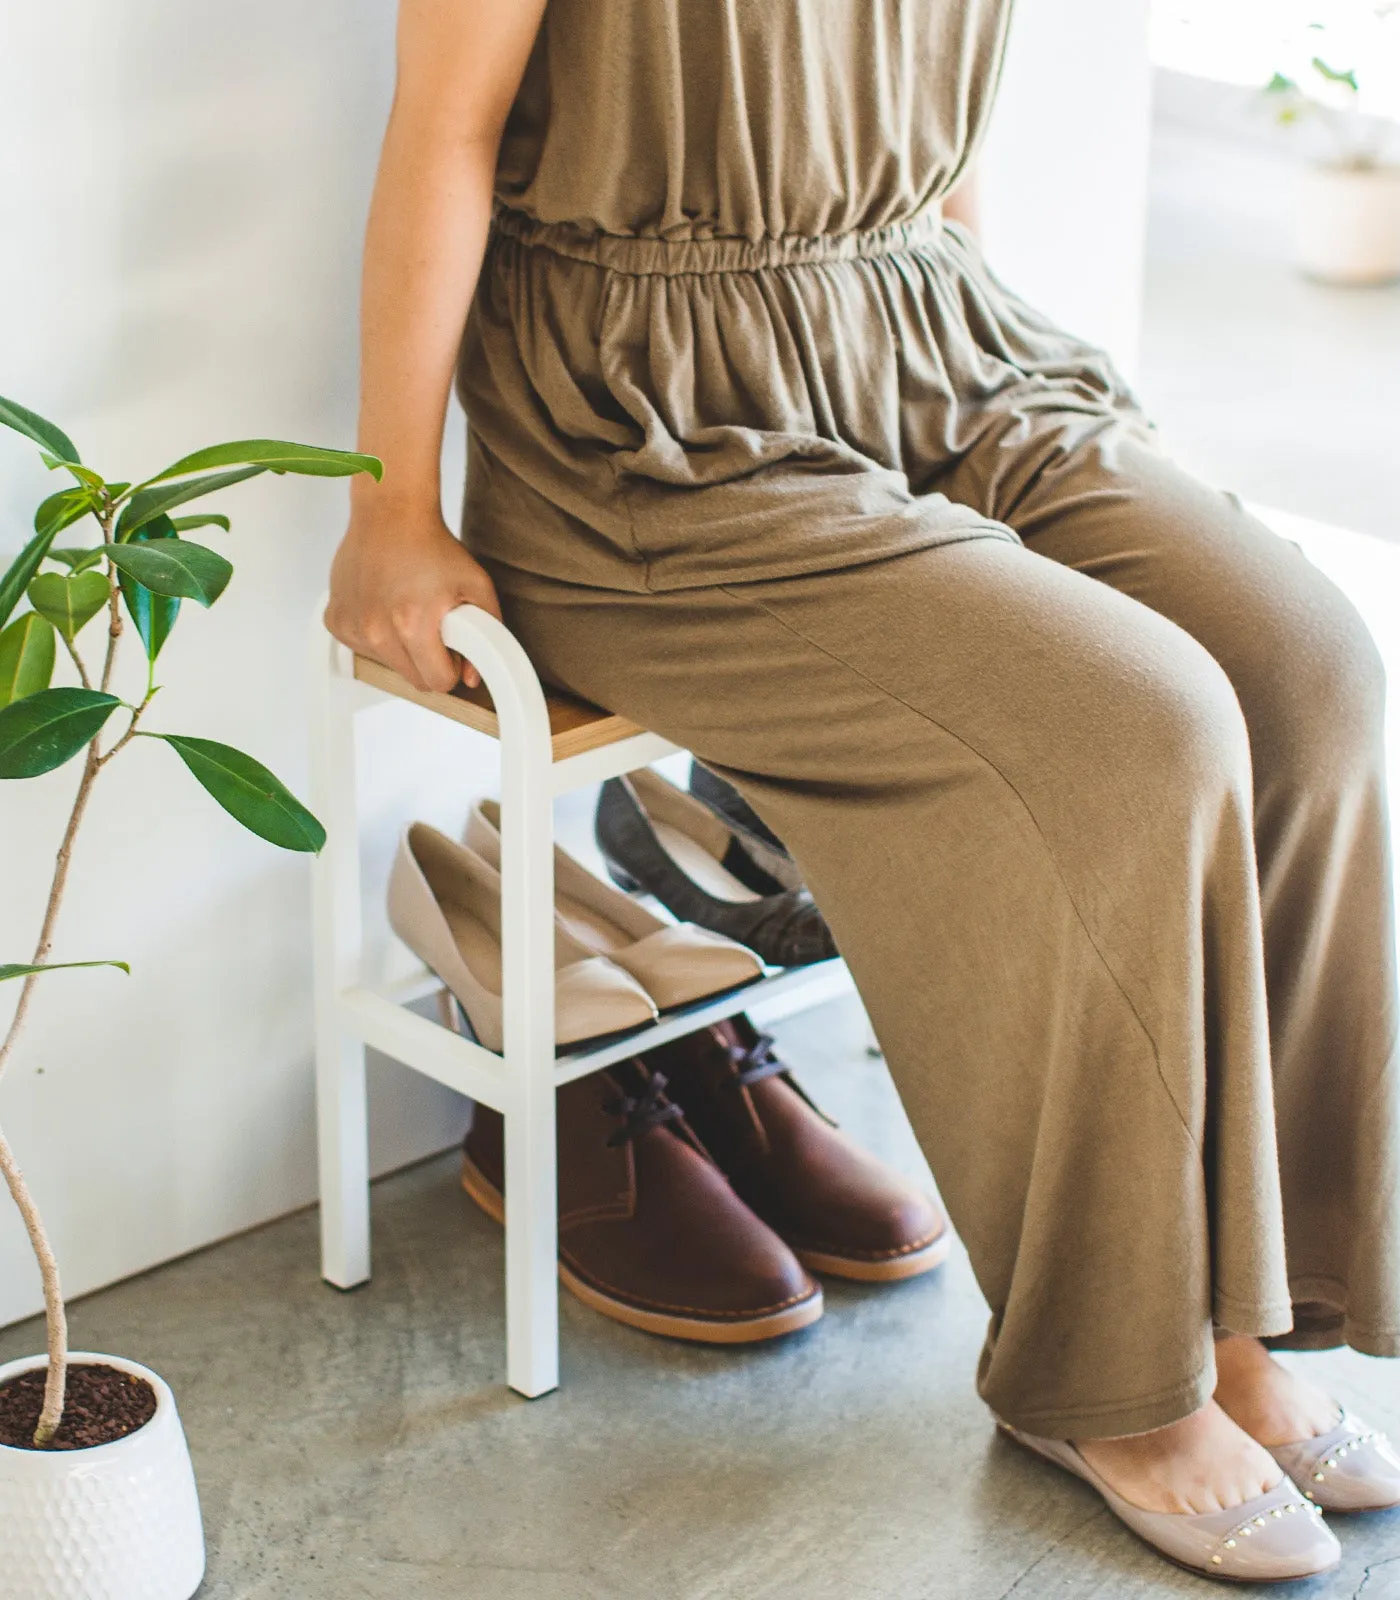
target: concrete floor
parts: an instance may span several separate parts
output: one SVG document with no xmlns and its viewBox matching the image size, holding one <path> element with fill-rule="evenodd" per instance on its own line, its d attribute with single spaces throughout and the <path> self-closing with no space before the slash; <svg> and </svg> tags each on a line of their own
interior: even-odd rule
<svg viewBox="0 0 1400 1600">
<path fill-rule="evenodd" d="M 996 1440 L 972 1389 L 985 1312 L 961 1254 L 937 1277 L 881 1291 L 831 1285 L 823 1323 L 775 1347 L 724 1352 L 655 1341 L 563 1300 L 564 1387 L 530 1404 L 503 1389 L 501 1236 L 459 1192 L 451 1157 L 425 1164 L 375 1187 L 376 1280 L 344 1296 L 317 1279 L 314 1214 L 301 1214 L 80 1302 L 71 1313 L 77 1345 L 138 1355 L 170 1379 L 180 1400 L 201 1484 L 211 1553 L 203 1600 L 879 1600 L 1116 1600 L 1208 1592 L 1134 1542 L 1087 1489 Z M 1268 158 L 1166 130 L 1158 141 L 1142 393 L 1190 464 L 1255 499 L 1393 538 L 1397 536 L 1400 290 L 1349 293 L 1303 284 L 1286 265 L 1281 225 L 1283 170 Z M 924 1169 L 881 1063 L 867 1058 L 859 1009 L 846 1002 L 784 1025 L 784 1043 L 820 1100 L 865 1141 L 914 1173 Z M 1293 1591 L 1307 1596 L 1400 1600 L 1400 1515 L 1338 1522 L 1346 1563 L 1335 1577 Z M 1400 1436 L 1400 1371 L 1350 1354 L 1308 1358 L 1339 1395 Z M 33 1322 L 0 1332 L 0 1361 L 41 1345 Z"/>
<path fill-rule="evenodd" d="M 770 1348 L 728 1351 L 682 1346 L 617 1326 L 564 1297 L 562 1389 L 529 1403 L 503 1389 L 501 1235 L 457 1189 L 455 1160 L 446 1156 L 375 1186 L 375 1281 L 346 1296 L 317 1280 L 314 1213 L 300 1214 L 80 1302 L 72 1310 L 77 1345 L 137 1354 L 172 1381 L 185 1420 L 202 1489 L 211 1558 L 202 1600 L 797 1600 L 1117 1600 L 1203 1593 L 1202 1582 L 1163 1564 L 1121 1528 L 1089 1490 L 998 1440 L 971 1388 L 985 1313 L 960 1253 L 941 1275 L 882 1290 L 830 1285 L 824 1321 Z M 782 1025 L 783 1045 L 813 1091 L 854 1132 L 911 1173 L 924 1170 L 882 1064 L 865 1055 L 862 1014 L 847 1000 Z M 1400 1600 L 1400 1514 L 1338 1523 L 1347 1558 L 1338 1575 L 1295 1592 L 1313 1596 Z M 1400 1435 L 1400 1373 L 1350 1354 L 1309 1358 L 1340 1395 Z M 34 1323 L 0 1333 L 0 1361 L 39 1346 Z"/>
</svg>

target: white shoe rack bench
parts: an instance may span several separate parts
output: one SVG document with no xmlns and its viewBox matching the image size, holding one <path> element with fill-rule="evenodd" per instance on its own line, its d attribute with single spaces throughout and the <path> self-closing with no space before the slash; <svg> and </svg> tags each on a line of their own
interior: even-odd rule
<svg viewBox="0 0 1400 1600">
<path fill-rule="evenodd" d="M 447 694 L 419 692 L 399 675 L 342 647 L 326 635 L 317 612 L 312 641 L 312 806 L 327 827 L 328 841 L 313 868 L 316 1061 L 322 1273 L 330 1284 L 349 1290 L 370 1278 L 369 1177 L 365 1050 L 368 1046 L 504 1115 L 505 1147 L 507 1382 L 523 1396 L 538 1397 L 558 1386 L 557 1234 L 555 1092 L 562 1084 L 743 1010 L 771 1021 L 850 991 L 850 980 L 841 961 L 777 971 L 754 985 L 676 1014 L 601 1047 L 557 1056 L 554 1037 L 554 798 L 676 754 L 677 746 L 619 717 L 544 689 L 519 642 L 498 620 L 478 608 L 465 606 L 448 613 L 441 630 L 447 646 L 476 665 L 484 685 Z M 359 824 L 356 793 L 355 728 L 357 714 L 389 699 L 405 700 L 500 741 L 503 908 L 504 1054 L 498 1055 L 407 1007 L 442 987 L 426 972 L 391 991 L 373 986 L 364 972 Z"/>
</svg>

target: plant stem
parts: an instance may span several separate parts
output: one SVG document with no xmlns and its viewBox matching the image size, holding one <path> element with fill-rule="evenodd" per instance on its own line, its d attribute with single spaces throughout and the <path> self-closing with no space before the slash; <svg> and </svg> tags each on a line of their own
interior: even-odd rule
<svg viewBox="0 0 1400 1600">
<path fill-rule="evenodd" d="M 10 1193 L 21 1214 L 40 1270 L 44 1294 L 48 1355 L 44 1401 L 34 1439 L 35 1448 L 47 1447 L 61 1423 L 66 1395 L 68 1356 L 66 1316 L 57 1265 L 44 1224 L 8 1143 L 0 1133 L 0 1167 Z M 50 952 L 70 870 L 74 844 L 98 773 L 103 765 L 95 738 L 88 745 L 82 774 L 56 858 L 43 920 L 31 964 L 42 965 Z M 0 1080 L 5 1072 L 26 1021 L 39 974 L 30 974 L 23 981 L 17 1006 L 0 1048 Z M 117 584 L 110 576 L 113 614 L 102 678 L 104 690 L 111 677 L 121 625 L 116 609 Z M 109 508 L 102 518 L 105 540 L 111 541 L 112 513 Z M 69 645 L 85 685 L 90 680 L 76 651 Z"/>
<path fill-rule="evenodd" d="M 55 859 L 55 867 L 43 921 L 31 964 L 41 965 L 52 948 L 54 931 L 69 873 L 74 841 L 88 803 L 93 783 L 101 764 L 94 744 L 89 745 L 83 773 L 63 837 Z M 4 1073 L 26 1019 L 35 986 L 41 974 L 31 974 L 23 980 L 18 1003 L 12 1021 L 0 1047 L 0 1079 Z"/>
<path fill-rule="evenodd" d="M 120 592 L 115 569 L 109 561 L 108 566 L 109 598 L 109 623 L 107 644 L 100 684 L 101 690 L 105 693 L 109 688 L 115 663 L 116 653 L 123 626 L 120 609 Z M 105 545 L 114 542 L 113 526 L 116 513 L 113 505 L 107 503 L 97 517 L 102 527 Z"/>
<path fill-rule="evenodd" d="M 139 721 L 153 699 L 158 687 L 152 683 L 149 687 L 146 695 L 140 704 L 131 709 L 130 720 L 127 727 L 109 750 L 98 756 L 96 764 L 99 770 L 104 767 L 131 741 L 138 731 Z"/>
<path fill-rule="evenodd" d="M 48 1364 L 43 1408 L 33 1441 L 36 1448 L 43 1448 L 50 1443 L 61 1421 L 66 1391 L 68 1344 L 66 1316 L 57 1262 L 37 1207 L 4 1133 L 0 1129 L 0 1172 L 24 1223 L 41 1275 L 45 1306 Z"/>
<path fill-rule="evenodd" d="M 77 670 L 82 684 L 84 688 L 90 688 L 91 684 L 85 665 L 77 651 L 73 641 L 64 634 L 60 635 Z"/>
<path fill-rule="evenodd" d="M 66 1394 L 67 1360 L 66 1319 L 56 1261 L 41 1218 L 8 1144 L 0 1134 L 0 1167 L 12 1196 L 23 1217 L 40 1270 L 44 1295 L 49 1357 L 43 1407 L 34 1440 L 37 1449 L 48 1445 L 61 1421 Z M 41 965 L 52 948 L 54 932 L 68 878 L 74 843 L 101 765 L 94 742 L 89 745 L 83 773 L 56 859 L 47 905 L 32 964 Z M 0 1079 L 4 1072 L 26 1021 L 39 973 L 25 977 L 14 1016 L 0 1046 Z"/>
</svg>

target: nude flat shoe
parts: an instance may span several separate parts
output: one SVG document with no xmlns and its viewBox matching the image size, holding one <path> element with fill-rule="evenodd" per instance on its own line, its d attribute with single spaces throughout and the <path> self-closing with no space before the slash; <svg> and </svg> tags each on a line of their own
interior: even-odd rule
<svg viewBox="0 0 1400 1600">
<path fill-rule="evenodd" d="M 1132 1532 L 1172 1562 L 1200 1575 L 1232 1582 L 1283 1582 L 1313 1577 L 1338 1565 L 1341 1547 L 1322 1519 L 1320 1507 L 1307 1501 L 1288 1477 L 1270 1492 L 1227 1510 L 1199 1514 L 1150 1512 L 1123 1499 L 1099 1476 L 1071 1442 L 1028 1435 L 997 1418 L 997 1427 L 1025 1448 L 1076 1475 L 1096 1489 L 1111 1510 Z"/>
<path fill-rule="evenodd" d="M 1385 1434 L 1372 1429 L 1342 1407 L 1341 1421 L 1329 1432 L 1304 1441 L 1268 1448 L 1276 1461 L 1301 1488 L 1308 1499 L 1327 1512 L 1346 1513 L 1389 1509 L 1400 1505 L 1400 1453 Z"/>
<path fill-rule="evenodd" d="M 388 905 L 390 923 L 397 935 L 433 970 L 459 1002 L 481 1045 L 499 1054 L 503 1046 L 501 921 L 501 879 L 495 868 L 472 850 L 426 824 L 414 822 L 404 832 L 390 878 Z M 587 948 L 561 927 L 556 927 L 555 952 L 556 1043 L 563 1046 L 636 1029 L 655 1020 L 658 1013 L 650 997 L 631 975 Z"/>
<path fill-rule="evenodd" d="M 763 962 L 751 949 L 725 936 L 687 923 L 666 923 L 629 896 L 601 880 L 557 845 L 554 852 L 556 922 L 593 954 L 605 957 L 632 975 L 663 1012 L 737 989 L 764 976 Z M 499 802 L 485 798 L 471 810 L 465 838 L 467 845 L 499 871 L 501 846 Z"/>
</svg>

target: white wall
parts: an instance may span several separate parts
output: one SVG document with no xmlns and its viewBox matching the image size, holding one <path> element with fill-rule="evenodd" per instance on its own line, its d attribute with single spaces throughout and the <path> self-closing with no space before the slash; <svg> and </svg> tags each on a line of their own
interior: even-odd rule
<svg viewBox="0 0 1400 1600">
<path fill-rule="evenodd" d="M 353 318 L 359 233 L 390 83 L 391 0 L 245 0 L 232 10 L 161 0 L 10 0 L 0 13 L 0 389 L 65 424 L 93 464 L 117 476 L 143 472 L 213 439 L 272 434 L 337 445 L 352 441 Z M 0 1112 L 54 1230 L 70 1293 L 79 1293 L 300 1205 L 313 1196 L 305 863 L 246 836 L 187 779 L 166 749 L 138 747 L 104 778 L 78 858 L 59 955 L 129 957 L 135 974 L 70 974 L 47 981 L 27 1043 L 0 1094 Z M 1141 189 L 1138 0 L 1024 0 L 991 158 L 993 255 L 1011 281 L 1120 351 L 1130 343 Z M 228 494 L 237 578 L 214 613 L 187 617 L 168 650 L 158 724 L 242 745 L 302 787 L 304 630 L 344 513 L 343 485 L 259 479 Z M 410 813 L 455 822 L 469 793 L 491 784 L 490 753 L 472 735 L 441 732 L 407 708 L 374 712 L 365 740 L 366 880 L 376 898 L 399 821 Z M 0 961 L 27 957 L 72 774 L 0 788 Z M 453 1141 L 463 1121 L 460 1103 L 387 1065 L 377 1070 L 376 1164 L 381 1170 Z M 0 552 L 17 548 L 46 479 L 20 441 L 0 443 Z M 0 1206 L 0 1325 L 35 1310 L 40 1296 L 18 1223 Z M 376 963 L 393 959 L 382 924 L 371 933 Z M 1106 97 L 1092 118 L 1083 102 L 1089 90 Z"/>
<path fill-rule="evenodd" d="M 1149 0 L 1019 0 L 999 100 L 983 161 L 984 235 L 991 265 L 1010 286 L 1071 330 L 1107 348 L 1131 378 L 1135 367 L 1141 312 L 1150 120 Z"/>
<path fill-rule="evenodd" d="M 5 215 L 0 257 L 0 388 L 62 422 L 93 464 L 115 476 L 143 473 L 206 441 L 269 434 L 343 445 L 353 442 L 354 305 L 359 233 L 390 84 L 391 0 L 245 0 L 233 11 L 160 0 L 9 0 L 0 29 L 0 156 Z M 194 786 L 160 745 L 137 745 L 103 778 L 77 858 L 59 954 L 129 957 L 134 973 L 58 975 L 42 989 L 31 1032 L 0 1094 L 0 1111 L 55 1233 L 68 1291 L 78 1293 L 310 1201 L 314 1186 L 309 1055 L 306 864 L 245 834 Z M 303 691 L 306 628 L 345 509 L 343 484 L 262 479 L 226 495 L 235 583 L 213 613 L 188 611 L 167 652 L 156 726 L 222 738 L 257 754 L 297 788 L 304 788 Z M 27 958 L 73 776 L 0 787 L 0 960 Z M 391 713 L 372 729 L 364 754 L 374 829 L 368 870 L 381 877 L 394 821 L 383 777 L 424 778 L 424 813 L 457 812 L 462 742 L 414 757 Z M 376 1165 L 396 1165 L 459 1135 L 463 1111 L 426 1082 L 386 1067 L 377 1074 Z M 23 441 L 0 439 L 0 552 L 17 548 L 47 477 Z M 39 1296 L 22 1235 L 6 1204 L 0 1204 L 0 1324 L 34 1310 Z"/>
</svg>

